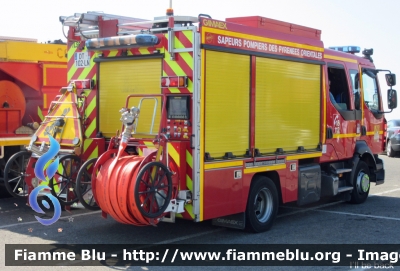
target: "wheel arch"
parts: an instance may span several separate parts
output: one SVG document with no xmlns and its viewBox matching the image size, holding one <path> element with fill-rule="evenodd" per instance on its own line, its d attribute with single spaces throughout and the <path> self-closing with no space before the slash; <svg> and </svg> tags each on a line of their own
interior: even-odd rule
<svg viewBox="0 0 400 271">
<path fill-rule="evenodd" d="M 374 155 L 369 147 L 365 141 L 357 141 L 353 157 L 351 160 L 352 169 L 350 179 L 353 183 L 355 171 L 360 160 L 365 162 L 368 166 L 370 169 L 370 173 L 372 178 L 371 181 L 374 182 L 376 181 L 376 177 L 374 172 L 377 170 L 377 164 Z"/>
<path fill-rule="evenodd" d="M 281 194 L 280 190 L 279 179 L 277 172 L 270 171 L 272 172 L 261 172 L 252 176 L 246 207 L 245 216 L 246 222 L 245 227 L 248 231 L 257 233 L 266 231 L 270 229 L 274 223 L 275 219 L 276 219 L 280 203 Z"/>
</svg>

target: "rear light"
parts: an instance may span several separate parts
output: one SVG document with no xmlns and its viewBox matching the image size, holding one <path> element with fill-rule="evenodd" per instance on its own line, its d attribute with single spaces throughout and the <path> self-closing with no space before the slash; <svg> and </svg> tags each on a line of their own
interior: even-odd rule
<svg viewBox="0 0 400 271">
<path fill-rule="evenodd" d="M 393 135 L 396 135 L 400 133 L 400 129 L 396 129 L 396 131 L 395 129 Z"/>
<path fill-rule="evenodd" d="M 92 89 L 93 89 L 93 84 L 94 86 L 93 80 L 87 79 L 83 79 L 85 80 L 74 80 L 73 82 L 77 90 Z"/>
<path fill-rule="evenodd" d="M 167 77 L 162 77 L 161 80 L 161 87 L 163 88 L 168 87 L 166 88 L 175 87 L 179 88 L 186 87 L 187 87 L 188 83 L 188 77 L 186 76 L 171 76 Z"/>
</svg>

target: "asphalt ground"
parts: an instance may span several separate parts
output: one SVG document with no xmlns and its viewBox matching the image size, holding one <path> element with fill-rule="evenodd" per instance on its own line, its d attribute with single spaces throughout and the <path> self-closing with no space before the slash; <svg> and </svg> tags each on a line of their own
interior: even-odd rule
<svg viewBox="0 0 400 271">
<path fill-rule="evenodd" d="M 323 200 L 317 203 L 300 207 L 295 204 L 290 204 L 280 207 L 277 220 L 270 231 L 262 233 L 254 234 L 243 231 L 217 227 L 212 225 L 209 221 L 195 223 L 191 221 L 179 220 L 174 223 L 161 223 L 154 227 L 137 227 L 118 223 L 111 218 L 106 219 L 102 218 L 100 211 L 90 211 L 83 209 L 74 209 L 70 211 L 63 211 L 60 220 L 50 226 L 44 226 L 37 222 L 34 215 L 38 215 L 26 204 L 25 199 L 6 198 L 0 198 L 0 270 L 101 270 L 105 269 L 128 270 L 232 270 L 355 270 L 349 266 L 307 266 L 303 267 L 289 266 L 250 267 L 236 266 L 195 267 L 175 266 L 170 267 L 162 266 L 127 266 L 115 267 L 111 266 L 81 267 L 66 262 L 65 266 L 47 267 L 28 267 L 24 266 L 14 267 L 5 266 L 5 244 L 127 244 L 207 244 L 211 245 L 218 244 L 332 244 L 400 244 L 400 158 L 389 158 L 385 156 L 381 156 L 385 163 L 386 175 L 385 183 L 379 186 L 371 185 L 370 195 L 365 203 L 358 205 L 353 205 L 337 199 Z M 382 269 L 400 270 L 400 266 L 378 266 Z M 357 270 L 366 270 L 375 269 L 372 263 L 371 269 L 359 266 Z"/>
</svg>

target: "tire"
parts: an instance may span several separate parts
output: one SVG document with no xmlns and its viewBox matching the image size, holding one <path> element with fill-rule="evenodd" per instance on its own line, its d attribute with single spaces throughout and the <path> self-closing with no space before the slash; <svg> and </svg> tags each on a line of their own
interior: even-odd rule
<svg viewBox="0 0 400 271">
<path fill-rule="evenodd" d="M 148 162 L 139 172 L 135 185 L 135 189 L 134 193 L 136 205 L 140 213 L 147 218 L 156 218 L 162 215 L 169 205 L 172 195 L 172 181 L 171 174 L 166 166 L 160 162 Z"/>
<path fill-rule="evenodd" d="M 391 145 L 391 141 L 389 140 L 387 143 L 386 150 L 387 156 L 390 157 L 394 157 L 396 153 L 393 149 Z"/>
<path fill-rule="evenodd" d="M 100 209 L 100 208 L 95 201 L 92 189 L 91 181 L 91 177 L 94 165 L 98 158 L 93 158 L 86 161 L 81 167 L 78 173 L 76 181 L 76 194 L 80 203 L 87 209 L 92 210 L 96 210 Z"/>
<path fill-rule="evenodd" d="M 28 163 L 31 156 L 31 152 L 27 151 L 21 151 L 13 155 L 12 155 L 6 164 L 4 171 L 4 183 L 5 187 L 10 194 L 14 197 L 19 198 L 26 198 L 28 195 L 28 189 L 25 178 L 26 176 L 26 168 Z"/>
<path fill-rule="evenodd" d="M 351 193 L 351 197 L 350 202 L 354 204 L 360 204 L 366 201 L 367 198 L 370 190 L 370 171 L 368 166 L 365 162 L 360 160 L 356 168 L 353 181 L 353 190 Z"/>
<path fill-rule="evenodd" d="M 269 230 L 272 226 L 277 215 L 279 204 L 279 199 L 277 189 L 273 181 L 265 176 L 256 176 L 251 185 L 246 209 L 246 226 L 247 230 L 254 232 L 263 232 Z"/>
</svg>

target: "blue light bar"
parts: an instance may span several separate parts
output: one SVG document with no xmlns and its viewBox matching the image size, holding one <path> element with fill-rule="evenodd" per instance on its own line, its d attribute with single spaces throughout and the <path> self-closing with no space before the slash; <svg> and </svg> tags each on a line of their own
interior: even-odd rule
<svg viewBox="0 0 400 271">
<path fill-rule="evenodd" d="M 140 34 L 138 35 L 131 35 L 111 37 L 102 38 L 98 38 L 87 40 L 85 44 L 88 49 L 93 49 L 105 47 L 109 47 L 130 46 L 135 47 L 148 46 L 152 46 L 157 45 L 160 41 L 157 36 L 149 34 Z"/>
<path fill-rule="evenodd" d="M 329 49 L 353 54 L 358 53 L 361 51 L 361 48 L 357 46 L 338 46 L 334 47 L 329 47 Z"/>
</svg>

